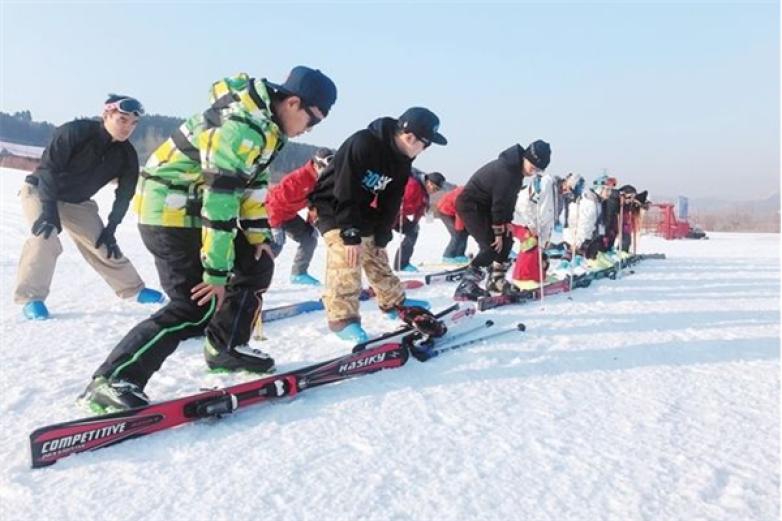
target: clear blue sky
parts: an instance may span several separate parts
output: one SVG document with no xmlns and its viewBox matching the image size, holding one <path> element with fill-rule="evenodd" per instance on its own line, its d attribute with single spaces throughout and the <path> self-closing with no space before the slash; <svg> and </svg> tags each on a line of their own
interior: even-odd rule
<svg viewBox="0 0 782 521">
<path fill-rule="evenodd" d="M 336 81 L 340 95 L 329 119 L 299 141 L 333 147 L 380 115 L 396 116 L 409 106 L 424 105 L 438 114 L 450 145 L 428 149 L 415 163 L 420 169 L 440 171 L 459 184 L 508 146 L 541 138 L 552 143 L 551 173 L 577 172 L 591 180 L 605 168 L 624 182 L 662 194 L 746 199 L 764 197 L 780 190 L 779 12 L 778 2 L 738 3 L 409 3 L 391 4 L 259 2 L 12 3 L 2 0 L 2 75 L 0 109 L 8 113 L 29 108 L 35 118 L 61 124 L 77 116 L 96 115 L 107 92 L 129 93 L 142 99 L 149 112 L 184 117 L 204 109 L 212 81 L 242 71 L 281 82 L 294 64 L 305 64 L 322 69 Z"/>
</svg>

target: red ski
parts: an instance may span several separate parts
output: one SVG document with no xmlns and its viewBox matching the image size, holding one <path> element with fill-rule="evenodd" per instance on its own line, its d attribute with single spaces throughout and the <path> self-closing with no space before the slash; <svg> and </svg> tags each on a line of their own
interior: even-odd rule
<svg viewBox="0 0 782 521">
<path fill-rule="evenodd" d="M 37 429 L 30 436 L 32 463 L 33 468 L 48 466 L 69 455 L 106 447 L 129 439 L 143 436 L 203 418 L 216 417 L 232 413 L 240 408 L 283 397 L 292 397 L 306 389 L 363 375 L 386 369 L 402 367 L 407 361 L 409 356 L 408 348 L 399 343 L 386 343 L 378 346 L 292 371 L 255 380 L 220 389 L 209 390 L 182 398 L 152 404 L 140 408 L 51 425 Z"/>
</svg>

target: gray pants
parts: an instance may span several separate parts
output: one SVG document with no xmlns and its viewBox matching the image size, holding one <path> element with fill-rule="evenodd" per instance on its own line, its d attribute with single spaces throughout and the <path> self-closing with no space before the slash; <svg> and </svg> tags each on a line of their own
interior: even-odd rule
<svg viewBox="0 0 782 521">
<path fill-rule="evenodd" d="M 80 252 L 85 259 L 121 298 L 133 297 L 144 287 L 144 283 L 134 267 L 126 257 L 108 259 L 105 245 L 97 249 L 93 246 L 104 227 L 98 212 L 98 205 L 92 200 L 76 204 L 61 202 L 57 203 L 60 218 L 63 230 L 68 232 Z M 56 265 L 57 258 L 63 251 L 60 239 L 57 234 L 51 234 L 47 240 L 43 235 L 29 237 L 24 244 L 19 262 L 14 300 L 19 305 L 35 300 L 45 300 L 49 293 Z M 41 213 L 41 204 L 36 187 L 25 182 L 19 193 L 24 217 L 31 228 Z"/>
<path fill-rule="evenodd" d="M 272 248 L 275 256 L 279 255 L 285 242 L 286 235 L 299 244 L 291 269 L 291 276 L 306 274 L 312 259 L 317 243 L 318 232 L 315 228 L 303 220 L 299 215 L 292 219 L 283 223 L 281 227 L 273 229 L 273 237 L 274 241 Z"/>
</svg>

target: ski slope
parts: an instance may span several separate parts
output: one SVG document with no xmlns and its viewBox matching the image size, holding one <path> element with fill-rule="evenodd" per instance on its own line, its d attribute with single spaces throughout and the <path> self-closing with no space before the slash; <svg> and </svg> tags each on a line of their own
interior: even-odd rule
<svg viewBox="0 0 782 521">
<path fill-rule="evenodd" d="M 48 306 L 54 319 L 35 323 L 25 320 L 12 300 L 18 254 L 30 228 L 22 219 L 16 194 L 25 174 L 1 169 L 2 352 L 0 520 L 354 520 L 697 521 L 777 520 L 779 512 L 779 418 L 780 282 L 779 235 L 711 233 L 711 240 L 670 242 L 643 236 L 639 252 L 666 252 L 668 260 L 642 262 L 620 280 L 595 282 L 591 287 L 530 304 L 502 308 L 481 314 L 503 328 L 524 321 L 528 331 L 446 354 L 424 364 L 411 359 L 405 367 L 309 391 L 294 399 L 255 407 L 220 421 L 196 423 L 65 460 L 35 472 L 29 468 L 28 435 L 36 427 L 85 415 L 73 402 L 103 358 L 129 329 L 156 308 L 118 299 L 82 259 L 66 234 Z M 266 324 L 263 348 L 273 354 L 281 372 L 347 352 L 348 346 L 329 337 L 323 311 Z M 152 399 L 164 399 L 242 380 L 248 376 L 207 374 L 198 339 L 183 343 L 146 388 Z M 296 243 L 287 243 L 265 303 L 268 307 L 318 297 L 318 290 L 291 286 L 287 278 Z M 130 214 L 118 231 L 118 243 L 151 287 L 158 287 L 152 256 L 144 250 Z M 438 260 L 448 238 L 437 221 L 424 224 L 413 261 Z M 409 293 L 438 309 L 450 304 L 453 284 L 438 284 Z M 365 329 L 377 334 L 395 326 L 369 302 L 361 304 Z M 325 256 L 319 249 L 310 273 L 322 279 Z M 104 216 L 110 208 L 112 189 L 97 195 Z"/>
</svg>

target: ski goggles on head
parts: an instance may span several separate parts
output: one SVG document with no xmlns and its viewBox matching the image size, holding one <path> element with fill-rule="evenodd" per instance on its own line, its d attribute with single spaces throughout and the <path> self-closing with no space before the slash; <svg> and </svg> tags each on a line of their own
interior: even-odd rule
<svg viewBox="0 0 782 521">
<path fill-rule="evenodd" d="M 104 111 L 112 111 L 116 110 L 125 114 L 132 114 L 138 117 L 143 116 L 145 113 L 143 106 L 139 101 L 133 98 L 124 98 L 104 104 Z"/>
</svg>

